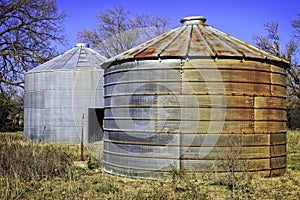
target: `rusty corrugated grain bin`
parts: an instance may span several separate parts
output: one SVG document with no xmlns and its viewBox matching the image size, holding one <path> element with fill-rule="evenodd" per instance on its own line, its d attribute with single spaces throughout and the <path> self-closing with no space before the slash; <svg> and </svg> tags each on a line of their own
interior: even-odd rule
<svg viewBox="0 0 300 200">
<path fill-rule="evenodd" d="M 226 172 L 235 161 L 234 171 L 245 171 L 258 173 L 262 176 L 271 176 L 282 175 L 286 169 L 286 68 L 290 66 L 288 62 L 272 55 L 205 24 L 206 19 L 202 17 L 189 17 L 181 20 L 182 26 L 177 28 L 108 60 L 103 66 L 105 70 L 104 77 L 105 105 L 104 157 L 104 171 L 111 173 L 134 177 L 161 177 L 165 175 L 174 167 L 182 170 L 198 172 L 209 171 Z"/>
</svg>

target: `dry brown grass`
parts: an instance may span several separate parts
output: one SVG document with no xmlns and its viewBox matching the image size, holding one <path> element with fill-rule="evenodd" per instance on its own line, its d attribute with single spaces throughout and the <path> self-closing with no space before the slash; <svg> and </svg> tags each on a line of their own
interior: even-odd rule
<svg viewBox="0 0 300 200">
<path fill-rule="evenodd" d="M 59 148 L 52 145 L 38 145 L 29 142 L 25 143 L 17 142 L 11 142 L 2 139 L 0 143 L 0 177 L 6 177 L 10 179 L 19 179 L 22 181 L 26 181 L 46 179 L 52 178 L 58 176 L 62 176 L 66 174 L 69 166 L 72 162 L 72 156 L 66 153 Z"/>
<path fill-rule="evenodd" d="M 288 132 L 288 170 L 287 174 L 281 177 L 264 179 L 264 178 L 245 176 L 245 179 L 237 179 L 234 197 L 232 194 L 232 189 L 225 180 L 209 178 L 208 174 L 196 174 L 184 175 L 174 169 L 170 174 L 170 180 L 149 180 L 133 179 L 110 175 L 102 172 L 101 167 L 101 163 L 93 158 L 85 152 L 86 161 L 84 163 L 76 162 L 75 166 L 73 161 L 79 161 L 79 146 L 49 145 L 40 145 L 29 143 L 24 143 L 21 136 L 8 136 L 10 141 L 4 141 L 1 133 L 0 143 L 7 142 L 11 145 L 10 155 L 2 153 L 3 145 L 1 150 L 2 156 L 11 157 L 17 149 L 28 148 L 34 151 L 37 157 L 33 159 L 33 154 L 27 153 L 22 154 L 22 162 L 27 163 L 26 165 L 19 163 L 14 163 L 14 171 L 21 171 L 30 165 L 40 165 L 34 162 L 40 160 L 39 162 L 49 170 L 44 171 L 38 168 L 40 173 L 29 171 L 25 177 L 31 177 L 24 179 L 22 173 L 18 175 L 14 174 L 9 170 L 5 175 L 1 171 L 0 181 L 0 199 L 300 199 L 300 150 L 299 146 L 300 136 L 300 131 Z M 59 168 L 59 173 L 53 173 L 54 168 Z M 52 163 L 44 160 L 50 159 Z M 39 158 L 36 154 L 40 154 Z"/>
</svg>

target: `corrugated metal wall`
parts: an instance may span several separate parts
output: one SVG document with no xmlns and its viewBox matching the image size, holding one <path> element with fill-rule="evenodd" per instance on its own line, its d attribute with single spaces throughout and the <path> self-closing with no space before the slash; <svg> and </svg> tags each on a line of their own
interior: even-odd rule
<svg viewBox="0 0 300 200">
<path fill-rule="evenodd" d="M 26 87 L 24 108 L 25 112 L 25 119 L 24 129 L 25 137 L 43 142 L 66 143 L 80 143 L 81 139 L 82 113 L 85 117 L 84 121 L 85 127 L 84 132 L 88 133 L 88 108 L 103 108 L 103 88 L 99 85 L 99 80 L 103 79 L 103 74 L 99 71 L 49 71 L 51 72 L 30 73 L 26 75 L 25 87 Z M 85 141 L 87 141 L 87 134 L 86 135 Z"/>
<path fill-rule="evenodd" d="M 245 170 L 244 165 L 248 165 L 250 171 L 258 171 L 265 176 L 282 174 L 285 170 L 286 165 L 285 132 L 286 128 L 285 85 L 285 72 L 283 68 L 274 65 L 252 61 L 226 60 L 219 60 L 213 63 L 216 67 L 207 66 L 200 60 L 190 60 L 189 62 L 174 59 L 170 60 L 127 62 L 107 69 L 105 73 L 105 121 L 104 154 L 105 171 L 131 176 L 159 176 L 164 171 L 168 171 L 173 165 L 183 169 L 201 171 L 207 171 L 215 164 L 215 171 L 226 171 L 223 166 L 225 157 L 236 156 L 236 160 L 240 159 L 245 160 L 237 171 Z"/>
<path fill-rule="evenodd" d="M 286 107 L 285 100 L 286 74 L 285 69 L 288 63 L 216 30 L 204 24 L 202 19 L 196 19 L 157 38 L 111 59 L 105 65 L 104 85 L 105 97 L 104 167 L 105 172 L 134 177 L 161 177 L 167 175 L 174 165 L 177 169 L 193 172 L 202 172 L 206 171 L 225 172 L 229 170 L 230 162 L 236 162 L 234 171 L 239 172 L 247 171 L 266 176 L 273 176 L 282 175 L 286 168 Z M 206 56 L 202 52 L 218 52 L 220 55 Z M 192 33 L 196 33 L 197 38 L 202 40 L 196 40 Z M 208 45 L 201 47 L 201 43 Z M 205 50 L 199 52 L 200 47 Z M 205 31 L 211 34 L 204 35 Z M 186 33 L 188 29 L 190 34 Z"/>
<path fill-rule="evenodd" d="M 103 91 L 103 71 L 99 66 L 105 59 L 85 46 L 76 46 L 75 48 L 29 72 L 25 76 L 24 124 L 24 134 L 26 138 L 41 142 L 66 143 L 80 143 L 81 139 L 82 121 L 82 116 L 84 113 L 84 143 L 88 142 L 88 133 L 88 108 L 104 108 Z M 98 123 L 94 126 L 100 126 Z"/>
</svg>

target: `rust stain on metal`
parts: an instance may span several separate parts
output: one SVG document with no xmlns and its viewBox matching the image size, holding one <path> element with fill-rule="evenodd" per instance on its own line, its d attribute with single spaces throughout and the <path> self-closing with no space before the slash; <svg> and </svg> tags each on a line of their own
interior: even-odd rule
<svg viewBox="0 0 300 200">
<path fill-rule="evenodd" d="M 199 56 L 213 56 L 226 57 L 231 56 L 245 58 L 243 59 L 252 58 L 282 62 L 288 64 L 288 61 L 277 57 L 267 52 L 261 50 L 228 34 L 222 32 L 206 24 L 203 21 L 198 23 L 183 23 L 183 25 L 149 41 L 108 60 L 109 63 L 116 60 L 139 59 L 143 59 L 159 57 L 167 57 L 174 56 L 178 57 Z M 190 42 L 190 45 L 185 45 Z"/>
<path fill-rule="evenodd" d="M 106 98 L 113 102 L 105 108 L 107 112 L 106 125 L 107 137 L 105 143 L 104 165 L 106 170 L 125 175 L 148 172 L 140 176 L 149 177 L 160 176 L 166 168 L 153 169 L 168 162 L 176 163 L 179 169 L 193 170 L 197 164 L 197 171 L 210 171 L 211 167 L 208 161 L 213 160 L 218 166 L 236 145 L 240 145 L 241 151 L 239 158 L 244 159 L 250 171 L 257 172 L 263 176 L 283 175 L 286 168 L 286 107 L 285 82 L 286 74 L 285 69 L 289 66 L 288 62 L 248 44 L 205 24 L 205 18 L 191 18 L 182 19 L 182 26 L 124 53 L 112 60 L 122 60 L 116 69 L 116 63 L 111 63 L 106 70 L 108 80 L 116 80 L 116 77 L 122 77 L 129 69 L 131 73 L 126 80 L 121 79 L 109 82 L 105 85 L 106 93 Z M 215 132 L 209 129 L 211 125 L 217 126 L 222 122 L 222 130 Z M 221 113 L 222 109 L 226 109 L 224 118 L 217 116 L 213 116 L 213 112 Z M 216 143 L 211 143 L 212 138 L 218 134 L 219 139 Z M 200 151 L 210 151 L 203 157 L 198 157 Z M 114 120 L 125 126 L 126 130 L 121 130 Z M 223 93 L 210 89 L 224 87 Z M 130 116 L 124 116 L 125 109 L 129 110 Z M 122 102 L 122 98 L 130 97 L 130 101 Z M 113 90 L 112 84 L 119 87 L 118 91 Z M 125 167 L 118 167 L 119 163 L 126 163 Z M 136 137 L 130 137 L 123 132 L 128 132 Z M 137 65 L 132 59 L 140 59 Z M 222 79 L 213 76 L 218 73 Z M 119 150 L 123 148 L 127 149 L 125 153 Z M 193 137 L 193 141 L 189 143 L 189 137 Z M 205 77 L 205 73 L 214 75 Z M 220 173 L 223 169 L 214 169 Z M 137 91 L 137 85 L 142 85 Z M 157 58 L 162 58 L 158 63 Z M 198 121 L 200 125 L 194 123 Z M 130 123 L 134 124 L 128 127 Z"/>
</svg>

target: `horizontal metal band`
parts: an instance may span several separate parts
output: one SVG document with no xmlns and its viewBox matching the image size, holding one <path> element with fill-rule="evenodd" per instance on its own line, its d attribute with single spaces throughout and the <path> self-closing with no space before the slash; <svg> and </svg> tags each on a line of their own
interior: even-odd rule
<svg viewBox="0 0 300 200">
<path fill-rule="evenodd" d="M 221 155 L 216 159 L 215 157 L 209 158 L 199 158 L 195 156 L 160 156 L 148 154 L 129 154 L 113 152 L 105 150 L 103 150 L 103 153 L 106 154 L 119 156 L 131 158 L 146 158 L 165 159 L 170 159 L 175 160 L 173 159 L 188 160 L 202 161 L 206 161 L 215 160 L 213 161 L 220 160 L 228 160 L 224 154 L 223 156 Z M 275 158 L 282 157 L 286 157 L 287 153 L 283 153 L 275 156 L 255 157 L 250 158 L 248 157 L 246 158 L 236 157 L 237 160 L 258 160 Z"/>
</svg>

